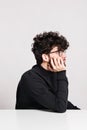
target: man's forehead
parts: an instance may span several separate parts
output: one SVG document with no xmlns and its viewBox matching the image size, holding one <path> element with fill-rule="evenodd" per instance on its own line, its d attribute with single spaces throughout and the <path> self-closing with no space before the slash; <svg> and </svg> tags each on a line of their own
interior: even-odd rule
<svg viewBox="0 0 87 130">
<path fill-rule="evenodd" d="M 62 49 L 61 46 L 54 46 L 51 51 L 58 51 L 56 50 L 60 51 L 64 51 L 63 47 Z"/>
<path fill-rule="evenodd" d="M 51 51 L 55 51 L 58 50 L 58 46 L 54 46 L 56 47 L 53 47 Z"/>
</svg>

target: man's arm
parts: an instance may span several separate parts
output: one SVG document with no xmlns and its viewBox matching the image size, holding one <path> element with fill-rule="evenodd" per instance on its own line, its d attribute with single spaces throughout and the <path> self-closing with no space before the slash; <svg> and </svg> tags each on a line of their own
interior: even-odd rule
<svg viewBox="0 0 87 130">
<path fill-rule="evenodd" d="M 61 71 L 60 73 L 59 71 L 60 78 L 56 79 L 57 81 L 58 79 L 58 91 L 56 95 L 53 94 L 45 85 L 42 79 L 37 78 L 37 76 L 35 79 L 31 73 L 29 75 L 28 73 L 23 76 L 22 79 L 24 81 L 22 81 L 27 90 L 28 93 L 29 91 L 30 96 L 37 102 L 44 107 L 50 110 L 57 112 L 61 112 L 61 113 L 66 111 L 67 107 L 67 103 L 68 91 L 68 85 L 65 75 L 65 71 Z"/>
</svg>

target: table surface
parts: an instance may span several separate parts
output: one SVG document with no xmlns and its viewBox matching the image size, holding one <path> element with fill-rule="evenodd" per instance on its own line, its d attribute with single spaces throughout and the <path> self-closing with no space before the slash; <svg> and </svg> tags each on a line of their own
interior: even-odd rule
<svg viewBox="0 0 87 130">
<path fill-rule="evenodd" d="M 87 130 L 87 110 L 68 110 L 64 113 L 56 113 L 43 111 L 37 110 L 0 110 L 0 130 Z"/>
</svg>

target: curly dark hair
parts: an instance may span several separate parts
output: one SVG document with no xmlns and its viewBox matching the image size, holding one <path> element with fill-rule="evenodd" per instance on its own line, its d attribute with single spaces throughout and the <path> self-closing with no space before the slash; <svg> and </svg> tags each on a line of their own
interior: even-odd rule
<svg viewBox="0 0 87 130">
<path fill-rule="evenodd" d="M 51 32 L 45 32 L 38 34 L 33 38 L 34 42 L 33 44 L 32 42 L 32 52 L 33 52 L 37 62 L 37 64 L 41 64 L 42 62 L 42 55 L 43 53 L 48 54 L 49 54 L 53 47 L 58 46 L 59 51 L 63 51 L 67 49 L 69 47 L 69 43 L 65 37 L 59 34 L 59 32 L 55 32 L 49 31 Z"/>
</svg>

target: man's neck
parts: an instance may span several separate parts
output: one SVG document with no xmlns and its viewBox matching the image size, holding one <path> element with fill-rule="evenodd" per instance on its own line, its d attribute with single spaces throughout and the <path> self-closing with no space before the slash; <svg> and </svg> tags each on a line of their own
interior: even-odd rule
<svg viewBox="0 0 87 130">
<path fill-rule="evenodd" d="M 41 63 L 41 65 L 45 70 L 49 70 L 47 68 L 47 63 L 43 63 L 45 62 Z"/>
</svg>

